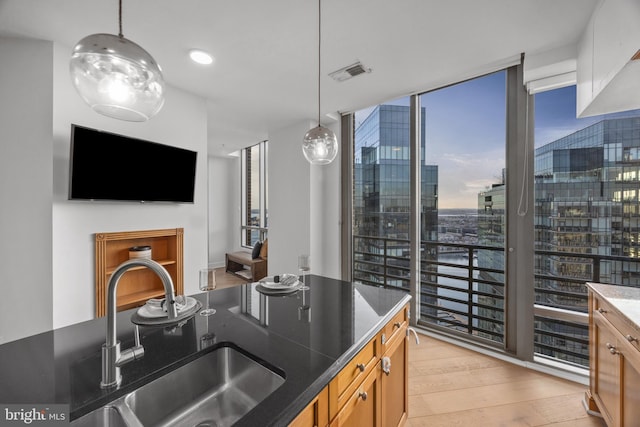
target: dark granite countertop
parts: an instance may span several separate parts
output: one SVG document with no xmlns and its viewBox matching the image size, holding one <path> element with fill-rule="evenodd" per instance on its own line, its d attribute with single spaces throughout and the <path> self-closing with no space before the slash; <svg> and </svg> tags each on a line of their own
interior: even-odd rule
<svg viewBox="0 0 640 427">
<path fill-rule="evenodd" d="M 220 346 L 230 343 L 256 356 L 284 373 L 286 382 L 234 425 L 239 426 L 266 426 L 287 425 L 341 369 L 410 299 L 409 294 L 403 291 L 352 283 L 312 275 L 307 278 L 310 289 L 283 296 L 266 296 L 256 291 L 255 285 L 249 284 L 210 292 L 210 303 L 218 312 L 211 317 L 195 316 L 178 328 L 140 327 L 141 342 L 145 349 L 144 358 L 122 366 L 122 384 L 115 389 L 104 390 L 99 387 L 101 372 L 100 349 L 106 334 L 106 318 L 100 318 L 0 345 L 0 404 L 69 404 L 71 419 L 75 419 Z M 124 350 L 133 344 L 133 326 L 129 319 L 136 309 L 117 313 L 117 334 Z M 205 294 L 196 294 L 195 298 L 205 302 Z"/>
</svg>

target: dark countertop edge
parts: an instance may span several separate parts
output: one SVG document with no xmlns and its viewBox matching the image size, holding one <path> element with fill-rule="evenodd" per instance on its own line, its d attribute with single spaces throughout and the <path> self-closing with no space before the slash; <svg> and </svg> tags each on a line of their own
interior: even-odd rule
<svg viewBox="0 0 640 427">
<path fill-rule="evenodd" d="M 409 303 L 412 299 L 411 295 L 407 294 L 365 335 L 356 343 L 344 353 L 322 374 L 295 400 L 281 412 L 279 416 L 266 426 L 271 426 L 288 425 L 330 382 L 346 365 L 351 359 L 365 347 L 367 343 L 379 333 L 383 326 L 393 319 L 393 317 Z"/>
</svg>

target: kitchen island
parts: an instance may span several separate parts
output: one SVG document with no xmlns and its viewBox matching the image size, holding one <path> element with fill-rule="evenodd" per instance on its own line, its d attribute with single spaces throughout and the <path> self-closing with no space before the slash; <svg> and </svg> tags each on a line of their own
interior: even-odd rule
<svg viewBox="0 0 640 427">
<path fill-rule="evenodd" d="M 343 369 L 350 360 L 370 346 L 381 331 L 405 309 L 410 299 L 409 293 L 403 291 L 352 283 L 311 275 L 306 278 L 310 289 L 283 296 L 266 296 L 257 291 L 254 283 L 210 292 L 210 305 L 218 311 L 210 317 L 196 315 L 178 327 L 140 327 L 141 342 L 145 350 L 144 358 L 122 366 L 122 383 L 115 389 L 101 389 L 101 346 L 105 340 L 106 318 L 96 319 L 15 341 L 0 346 L 0 404 L 19 404 L 27 406 L 37 404 L 69 404 L 69 418 L 76 419 L 114 400 L 218 347 L 231 344 L 259 358 L 285 378 L 284 383 L 234 425 L 241 426 L 256 426 L 287 425 L 319 395 Z M 134 325 L 130 322 L 134 309 L 117 313 L 117 335 L 124 349 L 132 346 Z M 205 293 L 193 296 L 205 304 Z"/>
</svg>

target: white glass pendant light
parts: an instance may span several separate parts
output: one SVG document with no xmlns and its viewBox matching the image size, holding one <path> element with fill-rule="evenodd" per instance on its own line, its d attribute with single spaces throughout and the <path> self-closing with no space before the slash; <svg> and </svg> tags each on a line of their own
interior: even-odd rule
<svg viewBox="0 0 640 427">
<path fill-rule="evenodd" d="M 330 163 L 335 159 L 338 149 L 338 145 L 337 138 L 334 132 L 325 127 L 321 126 L 320 119 L 320 73 L 321 45 L 321 0 L 318 0 L 318 126 L 310 130 L 305 134 L 302 147 L 305 158 L 312 164 L 326 164 Z"/>
<path fill-rule="evenodd" d="M 95 111 L 106 116 L 128 121 L 140 122 L 148 120 L 160 111 L 164 102 L 164 81 L 160 67 L 149 53 L 135 43 L 122 36 L 122 0 L 119 0 L 119 34 L 92 34 L 79 41 L 73 50 L 70 65 L 70 72 L 73 85 L 86 103 Z"/>
</svg>

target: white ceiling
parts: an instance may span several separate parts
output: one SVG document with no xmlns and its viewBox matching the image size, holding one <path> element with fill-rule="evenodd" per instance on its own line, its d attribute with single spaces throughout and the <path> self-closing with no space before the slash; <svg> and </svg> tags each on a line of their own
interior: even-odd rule
<svg viewBox="0 0 640 427">
<path fill-rule="evenodd" d="M 327 124 L 333 120 L 325 114 L 352 111 L 405 95 L 430 89 L 470 77 L 493 64 L 503 62 L 522 53 L 535 54 L 577 43 L 598 0 L 323 0 L 322 7 L 322 119 Z M 210 152 L 227 152 L 268 138 L 269 131 L 307 120 L 315 122 L 317 114 L 317 0 L 123 0 L 123 35 L 143 46 L 161 64 L 167 83 L 207 98 L 208 102 Z M 0 0 L 0 35 L 22 36 L 55 41 L 70 48 L 85 35 L 103 32 L 117 34 L 118 0 Z M 373 69 L 372 73 L 339 83 L 328 77 L 329 73 L 357 61 Z M 215 55 L 214 65 L 205 67 L 189 62 L 189 48 L 201 48 Z"/>
</svg>

